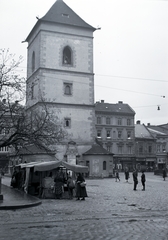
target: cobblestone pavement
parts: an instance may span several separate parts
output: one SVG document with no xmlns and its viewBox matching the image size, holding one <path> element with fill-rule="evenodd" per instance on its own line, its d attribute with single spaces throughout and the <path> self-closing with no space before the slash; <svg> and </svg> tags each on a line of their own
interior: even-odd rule
<svg viewBox="0 0 168 240">
<path fill-rule="evenodd" d="M 120 172 L 121 182 L 115 182 L 115 179 L 109 179 L 87 180 L 87 187 L 88 197 L 85 201 L 65 200 L 43 199 L 41 205 L 27 209 L 9 210 L 0 210 L 0 240 L 13 240 L 17 239 L 26 240 L 43 240 L 47 239 L 54 240 L 93 240 L 97 239 L 110 240 L 137 240 L 141 239 L 156 240 L 168 240 L 168 178 L 164 182 L 162 177 L 153 175 L 153 173 L 146 173 L 146 191 L 141 191 L 142 187 L 140 181 L 140 173 L 139 176 L 139 182 L 137 191 L 133 191 L 133 186 L 132 175 L 128 183 L 125 183 L 124 174 Z"/>
</svg>

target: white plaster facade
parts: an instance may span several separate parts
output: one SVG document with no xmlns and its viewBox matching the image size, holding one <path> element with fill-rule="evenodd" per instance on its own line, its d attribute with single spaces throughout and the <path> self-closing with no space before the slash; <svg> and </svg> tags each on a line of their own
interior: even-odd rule
<svg viewBox="0 0 168 240">
<path fill-rule="evenodd" d="M 78 147 L 78 151 L 79 155 L 88 150 L 94 141 L 95 135 L 95 118 L 94 95 L 94 84 L 93 61 L 93 33 L 95 29 L 83 21 L 84 25 L 80 27 L 73 24 L 69 24 L 61 23 L 62 19 L 60 14 L 60 22 L 46 21 L 50 13 L 49 11 L 42 19 L 38 20 L 36 24 L 28 36 L 26 40 L 28 44 L 27 83 L 27 97 L 26 104 L 28 109 L 40 103 L 42 97 L 50 110 L 55 112 L 68 133 L 68 137 L 58 148 L 59 150 L 57 156 L 59 160 L 63 159 L 67 149 L 67 143 L 70 141 L 74 141 Z M 59 0 L 55 4 L 58 8 L 62 5 L 60 12 L 65 7 L 66 15 L 73 19 L 73 13 L 71 9 L 67 8 L 63 1 Z M 71 64 L 64 64 L 63 59 L 63 52 L 66 47 L 70 48 L 71 56 Z M 70 94 L 65 94 L 65 87 L 70 85 Z M 67 128 L 65 124 L 66 119 L 70 120 L 70 124 Z M 50 10 L 50 11 L 54 10 L 54 4 Z"/>
</svg>

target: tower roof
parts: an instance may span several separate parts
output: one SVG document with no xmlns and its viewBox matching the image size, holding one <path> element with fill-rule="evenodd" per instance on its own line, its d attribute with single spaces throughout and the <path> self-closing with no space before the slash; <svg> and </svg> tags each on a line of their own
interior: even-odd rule
<svg viewBox="0 0 168 240">
<path fill-rule="evenodd" d="M 63 24 L 71 25 L 80 27 L 89 28 L 93 30 L 94 32 L 95 28 L 92 27 L 92 26 L 88 24 L 82 19 L 67 5 L 62 1 L 64 0 L 57 0 L 49 10 L 46 14 L 46 15 L 41 18 L 40 20 L 46 21 Z"/>
<path fill-rule="evenodd" d="M 64 0 L 57 0 L 52 6 L 46 14 L 41 18 L 40 17 L 32 30 L 28 36 L 26 40 L 27 42 L 32 32 L 40 22 L 48 22 L 57 24 L 61 24 L 83 28 L 90 29 L 91 31 L 95 31 L 97 29 L 88 24 L 73 11 L 67 4 L 62 1 Z"/>
</svg>

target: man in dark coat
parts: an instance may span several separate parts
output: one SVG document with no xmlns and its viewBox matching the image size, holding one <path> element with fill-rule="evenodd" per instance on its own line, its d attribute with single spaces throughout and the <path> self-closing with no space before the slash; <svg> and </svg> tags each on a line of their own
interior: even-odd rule
<svg viewBox="0 0 168 240">
<path fill-rule="evenodd" d="M 166 174 L 166 169 L 164 167 L 163 172 L 163 179 L 165 182 Z"/>
<path fill-rule="evenodd" d="M 134 169 L 133 174 L 134 188 L 133 190 L 136 191 L 138 189 L 136 189 L 138 182 L 138 174 L 136 169 Z"/>
<path fill-rule="evenodd" d="M 143 187 L 142 191 L 145 191 L 145 183 L 146 179 L 145 174 L 142 170 L 141 181 Z"/>
</svg>

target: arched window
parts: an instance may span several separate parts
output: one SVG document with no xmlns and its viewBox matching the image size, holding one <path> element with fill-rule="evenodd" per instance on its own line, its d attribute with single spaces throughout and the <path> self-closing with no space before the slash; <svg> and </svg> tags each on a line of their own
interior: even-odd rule
<svg viewBox="0 0 168 240">
<path fill-rule="evenodd" d="M 64 94 L 67 95 L 72 95 L 72 84 L 70 83 L 64 83 Z"/>
<path fill-rule="evenodd" d="M 66 46 L 63 50 L 63 64 L 71 65 L 72 63 L 72 53 L 70 47 Z"/>
<path fill-rule="evenodd" d="M 106 161 L 103 161 L 103 170 L 106 170 Z"/>
<path fill-rule="evenodd" d="M 32 57 L 32 72 L 34 72 L 35 68 L 35 52 L 33 50 Z"/>
<path fill-rule="evenodd" d="M 71 89 L 69 85 L 66 85 L 65 89 L 65 93 L 66 95 L 70 95 L 71 93 Z"/>
</svg>

